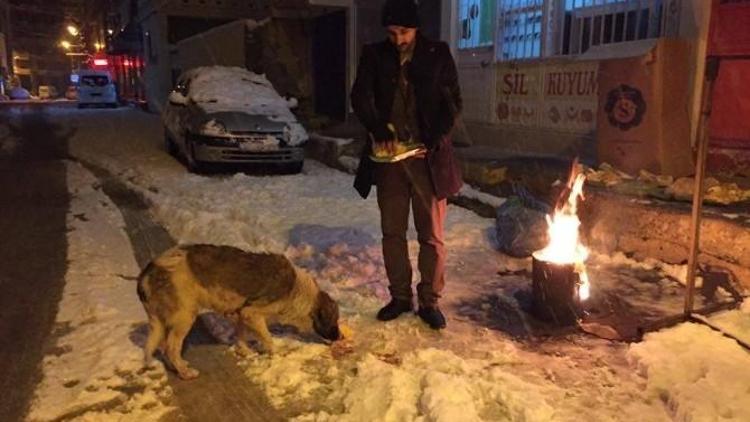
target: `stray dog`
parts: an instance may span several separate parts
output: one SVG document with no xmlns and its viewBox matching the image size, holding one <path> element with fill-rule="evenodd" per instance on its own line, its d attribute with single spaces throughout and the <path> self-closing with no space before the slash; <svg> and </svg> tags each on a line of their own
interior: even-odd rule
<svg viewBox="0 0 750 422">
<path fill-rule="evenodd" d="M 138 277 L 137 292 L 149 318 L 149 333 L 145 348 L 145 362 L 149 363 L 157 346 L 182 379 L 193 379 L 200 373 L 189 366 L 181 356 L 183 341 L 191 328 L 197 315 L 204 310 L 211 310 L 222 314 L 237 322 L 237 345 L 241 353 L 250 352 L 246 342 L 248 329 L 254 333 L 267 353 L 272 351 L 272 339 L 267 327 L 267 320 L 293 326 L 302 332 L 314 332 L 332 342 L 341 338 L 338 323 L 339 314 L 337 304 L 330 296 L 321 290 L 311 276 L 295 268 L 285 256 L 278 254 L 249 253 L 233 247 L 208 245 L 185 245 L 170 249 L 147 265 Z"/>
</svg>

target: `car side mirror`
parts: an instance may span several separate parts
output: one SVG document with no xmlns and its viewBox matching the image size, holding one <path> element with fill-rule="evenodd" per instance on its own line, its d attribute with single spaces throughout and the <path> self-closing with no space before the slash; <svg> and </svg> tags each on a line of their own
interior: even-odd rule
<svg viewBox="0 0 750 422">
<path fill-rule="evenodd" d="M 187 104 L 187 98 L 181 93 L 177 91 L 172 91 L 169 95 L 168 99 L 169 101 L 172 105 L 183 106 Z"/>
</svg>

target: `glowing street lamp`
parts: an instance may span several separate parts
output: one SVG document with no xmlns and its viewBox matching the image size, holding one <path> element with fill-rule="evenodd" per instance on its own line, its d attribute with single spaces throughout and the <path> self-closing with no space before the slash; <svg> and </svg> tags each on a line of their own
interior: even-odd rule
<svg viewBox="0 0 750 422">
<path fill-rule="evenodd" d="M 73 25 L 69 25 L 67 26 L 67 30 L 72 36 L 76 36 L 80 33 L 79 32 L 78 28 Z"/>
<path fill-rule="evenodd" d="M 69 41 L 64 40 L 60 42 L 60 46 L 65 49 L 68 50 L 70 49 L 72 45 L 71 44 Z"/>
<path fill-rule="evenodd" d="M 97 52 L 103 49 L 103 44 L 95 41 L 94 46 Z"/>
</svg>

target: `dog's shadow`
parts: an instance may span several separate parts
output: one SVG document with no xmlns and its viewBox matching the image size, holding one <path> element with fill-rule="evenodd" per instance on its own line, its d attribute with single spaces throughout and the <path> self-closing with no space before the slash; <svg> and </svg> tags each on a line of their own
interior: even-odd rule
<svg viewBox="0 0 750 422">
<path fill-rule="evenodd" d="M 216 313 L 209 312 L 199 315 L 183 342 L 183 350 L 189 347 L 208 345 L 233 345 L 236 341 L 236 330 L 233 322 Z M 308 343 L 326 344 L 324 340 L 312 333 L 300 332 L 296 327 L 271 323 L 269 330 L 275 338 L 293 338 Z M 130 342 L 143 350 L 145 346 L 149 331 L 147 323 L 134 324 L 129 336 Z M 251 333 L 248 337 L 248 345 L 257 350 L 261 347 L 258 341 Z"/>
<path fill-rule="evenodd" d="M 291 229 L 289 235 L 289 244 L 296 247 L 304 245 L 309 245 L 319 252 L 324 252 L 336 245 L 343 244 L 352 249 L 357 249 L 366 248 L 376 244 L 376 239 L 370 234 L 356 227 L 330 227 L 321 225 L 299 224 Z"/>
<path fill-rule="evenodd" d="M 193 346 L 202 345 L 233 344 L 236 338 L 235 333 L 234 323 L 216 313 L 209 312 L 199 315 L 184 340 L 183 344 L 183 348 L 187 345 Z M 141 348 L 144 348 L 149 334 L 149 328 L 147 323 L 138 323 L 133 325 L 132 329 L 129 334 L 129 339 L 131 343 Z"/>
</svg>

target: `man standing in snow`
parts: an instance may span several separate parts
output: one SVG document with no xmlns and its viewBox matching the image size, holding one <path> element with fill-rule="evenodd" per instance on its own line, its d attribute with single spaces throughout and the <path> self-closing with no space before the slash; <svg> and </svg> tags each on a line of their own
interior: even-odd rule
<svg viewBox="0 0 750 422">
<path fill-rule="evenodd" d="M 377 197 L 381 215 L 382 247 L 392 300 L 376 314 L 379 320 L 387 321 L 413 310 L 412 273 L 406 236 L 411 205 L 420 246 L 418 264 L 421 280 L 417 287 L 419 308 L 418 314 L 433 330 L 446 327 L 445 319 L 437 304 L 444 286 L 445 255 L 443 233 L 448 196 L 456 194 L 462 184 L 460 172 L 455 161 L 450 134 L 462 105 L 455 64 L 447 44 L 428 40 L 418 32 L 419 22 L 415 0 L 387 0 L 382 10 L 382 25 L 387 29 L 388 40 L 364 46 L 351 96 L 354 111 L 370 135 L 359 165 L 354 185 L 358 192 L 366 198 L 373 184 L 377 184 Z M 376 163 L 369 159 L 374 149 L 395 152 L 396 141 L 405 133 L 412 142 L 424 144 L 427 153 L 392 163 Z"/>
</svg>

